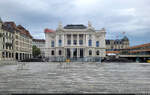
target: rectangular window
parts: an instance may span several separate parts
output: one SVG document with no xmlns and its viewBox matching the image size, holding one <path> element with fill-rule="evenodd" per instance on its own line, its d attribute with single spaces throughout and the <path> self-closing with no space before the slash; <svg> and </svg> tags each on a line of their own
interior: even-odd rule
<svg viewBox="0 0 150 95">
<path fill-rule="evenodd" d="M 68 40 L 67 43 L 69 45 L 71 45 L 71 40 Z"/>
<path fill-rule="evenodd" d="M 83 45 L 83 40 L 79 40 L 79 44 L 82 45 Z"/>
<path fill-rule="evenodd" d="M 99 41 L 96 41 L 96 47 L 99 47 Z"/>
<path fill-rule="evenodd" d="M 76 45 L 77 44 L 77 40 L 74 40 L 73 44 Z"/>
<path fill-rule="evenodd" d="M 62 46 L 62 40 L 59 40 L 58 44 L 59 42 L 59 46 Z"/>
<path fill-rule="evenodd" d="M 51 42 L 51 47 L 52 47 L 56 46 L 54 45 L 54 41 Z"/>
<path fill-rule="evenodd" d="M 91 38 L 88 42 L 88 45 L 91 46 L 92 46 L 92 42 Z"/>
</svg>

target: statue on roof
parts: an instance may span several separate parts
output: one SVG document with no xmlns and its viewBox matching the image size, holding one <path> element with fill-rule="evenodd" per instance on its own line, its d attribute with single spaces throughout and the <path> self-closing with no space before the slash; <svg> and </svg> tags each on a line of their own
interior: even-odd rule
<svg viewBox="0 0 150 95">
<path fill-rule="evenodd" d="M 90 21 L 88 21 L 88 27 L 92 27 L 92 25 Z"/>
<path fill-rule="evenodd" d="M 62 28 L 62 23 L 60 21 L 59 24 L 58 28 Z"/>
</svg>

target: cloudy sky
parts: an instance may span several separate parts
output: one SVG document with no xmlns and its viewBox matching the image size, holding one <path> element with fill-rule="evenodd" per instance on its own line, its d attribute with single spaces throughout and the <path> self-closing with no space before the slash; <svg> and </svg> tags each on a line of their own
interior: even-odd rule
<svg viewBox="0 0 150 95">
<path fill-rule="evenodd" d="M 20 24 L 30 31 L 34 38 L 44 38 L 44 29 L 47 28 L 54 29 L 54 31 L 57 27 L 59 22 L 62 22 L 63 25 L 70 24 L 83 24 L 87 25 L 88 21 L 90 21 L 96 30 L 100 29 L 104 27 L 105 28 L 107 32 L 106 37 L 108 39 L 112 39 L 121 38 L 125 35 L 129 37 L 131 46 L 150 42 L 150 5 L 150 0 L 0 0 L 0 17 L 1 17 L 3 21 L 13 21 L 18 25 Z M 121 33 L 125 32 L 125 34 L 124 35 Z"/>
</svg>

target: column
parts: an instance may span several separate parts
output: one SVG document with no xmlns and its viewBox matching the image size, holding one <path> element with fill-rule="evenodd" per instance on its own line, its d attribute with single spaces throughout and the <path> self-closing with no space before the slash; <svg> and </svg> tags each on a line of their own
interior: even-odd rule
<svg viewBox="0 0 150 95">
<path fill-rule="evenodd" d="M 84 35 L 83 39 L 84 37 L 83 41 L 83 45 L 86 46 L 86 34 L 84 34 Z"/>
<path fill-rule="evenodd" d="M 58 47 L 59 46 L 58 43 L 58 35 L 56 35 L 54 42 L 54 47 Z"/>
<path fill-rule="evenodd" d="M 64 40 L 66 37 L 65 44 L 67 47 L 67 40 L 68 42 L 67 34 L 65 34 L 65 37 Z"/>
<path fill-rule="evenodd" d="M 20 60 L 20 54 L 16 52 L 16 53 L 18 57 L 17 61 L 18 60 Z"/>
<path fill-rule="evenodd" d="M 4 61 L 6 57 L 6 52 L 4 50 L 4 59 L 3 57 Z"/>
<path fill-rule="evenodd" d="M 73 56 L 73 48 L 70 48 L 71 54 L 71 59 Z"/>
<path fill-rule="evenodd" d="M 79 46 L 79 34 L 77 34 L 77 46 Z"/>
<path fill-rule="evenodd" d="M 18 59 L 22 60 L 22 54 L 20 53 L 18 53 L 20 58 Z"/>
<path fill-rule="evenodd" d="M 65 38 L 65 34 L 63 34 L 62 37 L 62 46 L 65 46 L 65 40 L 66 42 Z"/>
<path fill-rule="evenodd" d="M 78 48 L 78 53 L 77 54 L 79 58 L 80 56 L 80 48 Z"/>
<path fill-rule="evenodd" d="M 88 46 L 88 41 L 87 34 L 85 34 L 85 46 Z"/>
<path fill-rule="evenodd" d="M 66 49 L 64 47 L 63 52 L 63 56 L 66 57 Z"/>
<path fill-rule="evenodd" d="M 79 52 L 78 54 L 79 50 L 77 47 L 77 57 L 79 57 Z"/>
<path fill-rule="evenodd" d="M 73 34 L 71 34 L 71 45 L 73 45 Z"/>
</svg>

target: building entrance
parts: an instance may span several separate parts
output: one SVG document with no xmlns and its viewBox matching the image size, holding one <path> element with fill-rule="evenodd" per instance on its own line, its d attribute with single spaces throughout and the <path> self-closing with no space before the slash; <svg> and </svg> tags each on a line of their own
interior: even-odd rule
<svg viewBox="0 0 150 95">
<path fill-rule="evenodd" d="M 71 56 L 71 52 L 69 48 L 67 50 L 67 58 L 70 58 Z"/>
<path fill-rule="evenodd" d="M 84 56 L 83 52 L 84 54 L 82 47 L 80 50 L 80 57 L 83 58 Z"/>
<path fill-rule="evenodd" d="M 73 48 L 73 57 L 76 58 L 77 56 L 77 48 Z"/>
</svg>

